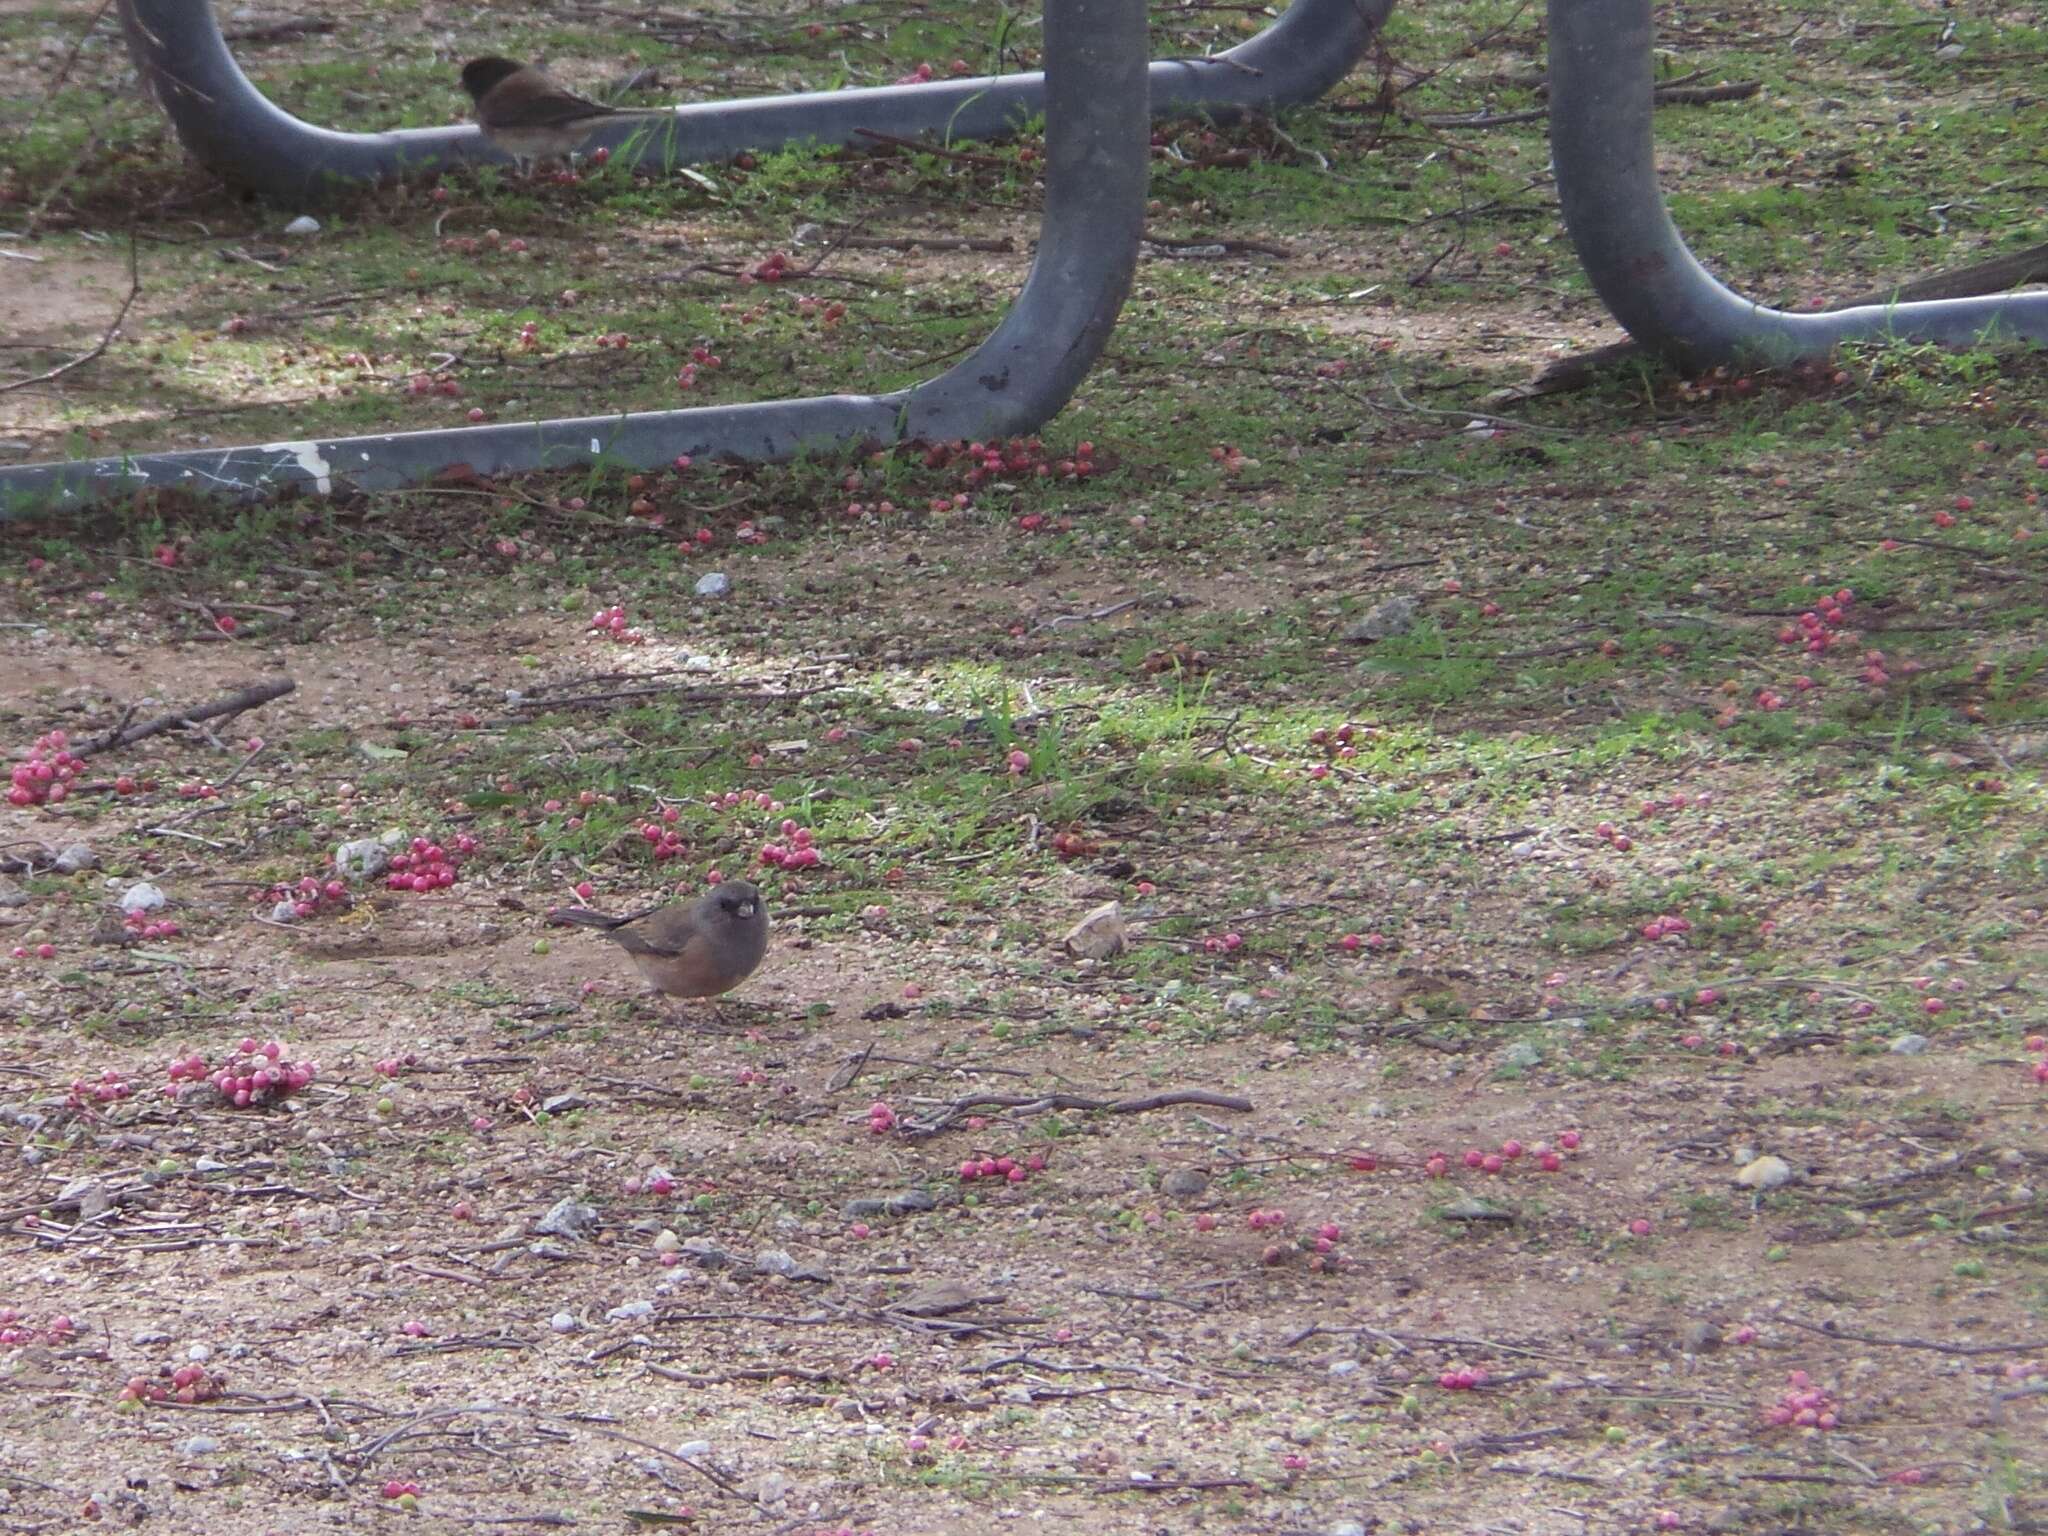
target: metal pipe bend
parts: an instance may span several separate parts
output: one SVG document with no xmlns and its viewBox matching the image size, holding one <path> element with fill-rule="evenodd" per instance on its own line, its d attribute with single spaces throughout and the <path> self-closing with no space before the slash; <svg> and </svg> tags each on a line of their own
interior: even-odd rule
<svg viewBox="0 0 2048 1536">
<path fill-rule="evenodd" d="M 1014 435 L 1037 428 L 1065 404 L 1102 350 L 1132 282 L 1144 217 L 1149 152 L 1144 0 L 1047 0 L 1047 196 L 1040 247 L 1017 301 L 989 338 L 950 371 L 915 387 L 882 395 L 840 395 L 762 403 L 28 465 L 0 469 L 0 518 L 77 505 L 154 485 L 247 498 L 293 484 L 326 494 L 343 485 L 376 491 L 416 483 L 456 463 L 492 476 L 606 460 L 637 468 L 664 467 L 678 455 L 768 461 L 857 444 Z"/>
<path fill-rule="evenodd" d="M 1670 217 L 1659 188 L 1654 161 L 1651 0 L 1549 0 L 1550 135 L 1561 209 L 1577 254 L 1601 299 L 1637 343 L 1689 368 L 1785 362 L 1828 355 L 1843 341 L 1885 335 L 1962 347 L 2001 337 L 2048 343 L 2048 292 L 1869 306 L 1817 313 L 1787 313 L 1744 298 L 1717 281 L 1693 256 Z"/>
<path fill-rule="evenodd" d="M 120 0 L 120 13 L 132 57 L 189 153 L 214 173 L 275 200 L 310 200 L 343 185 L 383 181 L 464 164 L 506 163 L 508 158 L 484 142 L 472 124 L 360 134 L 334 131 L 303 122 L 270 102 L 238 67 L 221 34 L 210 0 Z M 600 129 L 589 141 L 648 171 L 806 143 L 836 145 L 859 141 L 861 129 L 955 140 L 995 137 L 1046 109 L 1046 75 L 1036 72 L 917 84 L 678 105 L 673 127 L 649 134 L 643 121 Z M 1363 54 L 1389 11 L 1393 0 L 1295 0 L 1275 23 L 1238 47 L 1211 58 L 1153 62 L 1148 78 L 1153 113 L 1163 115 L 1203 110 L 1223 119 L 1251 110 L 1316 99 L 1345 76 Z"/>
</svg>

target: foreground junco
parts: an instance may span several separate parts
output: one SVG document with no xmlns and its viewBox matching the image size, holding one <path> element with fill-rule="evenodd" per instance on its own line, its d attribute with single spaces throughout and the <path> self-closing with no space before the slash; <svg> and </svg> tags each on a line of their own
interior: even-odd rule
<svg viewBox="0 0 2048 1536">
<path fill-rule="evenodd" d="M 749 882 L 734 880 L 722 883 L 692 902 L 668 904 L 625 917 L 612 917 L 587 908 L 561 908 L 549 913 L 551 923 L 598 928 L 626 951 L 655 990 L 676 998 L 711 998 L 731 991 L 759 966 L 767 946 L 769 923 L 759 890 Z"/>
<path fill-rule="evenodd" d="M 621 119 L 674 120 L 672 109 L 618 109 L 593 102 L 560 86 L 538 68 L 494 55 L 471 60 L 461 71 L 462 84 L 475 102 L 477 123 L 488 142 L 523 163 L 566 157 L 581 146 L 602 123 Z"/>
</svg>

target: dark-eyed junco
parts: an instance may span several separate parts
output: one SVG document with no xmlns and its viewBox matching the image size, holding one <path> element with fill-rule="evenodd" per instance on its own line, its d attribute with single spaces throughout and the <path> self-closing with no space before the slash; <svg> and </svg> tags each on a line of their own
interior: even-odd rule
<svg viewBox="0 0 2048 1536">
<path fill-rule="evenodd" d="M 769 922 L 759 890 L 748 882 L 733 880 L 722 883 L 694 901 L 661 906 L 625 917 L 612 917 L 587 908 L 561 908 L 550 913 L 551 923 L 598 928 L 628 953 L 644 977 L 656 990 L 675 998 L 711 998 L 731 991 L 759 966 L 767 946 Z"/>
<path fill-rule="evenodd" d="M 544 159 L 565 158 L 580 147 L 601 124 L 622 119 L 674 120 L 671 109 L 617 109 L 588 100 L 560 86 L 538 68 L 494 55 L 471 60 L 461 69 L 461 82 L 476 104 L 476 119 L 485 139 L 521 163 L 536 163 Z"/>
</svg>

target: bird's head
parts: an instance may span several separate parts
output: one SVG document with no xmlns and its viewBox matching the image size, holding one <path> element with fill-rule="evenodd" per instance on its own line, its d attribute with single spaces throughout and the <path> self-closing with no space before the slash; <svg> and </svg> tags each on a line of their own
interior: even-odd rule
<svg viewBox="0 0 2048 1536">
<path fill-rule="evenodd" d="M 719 915 L 727 921 L 745 923 L 758 920 L 763 914 L 763 906 L 759 890 L 749 882 L 735 880 L 724 882 L 716 888 L 712 898 Z"/>
<path fill-rule="evenodd" d="M 494 87 L 508 77 L 520 71 L 522 67 L 518 62 L 499 56 L 486 56 L 475 59 L 464 65 L 461 72 L 461 81 L 464 88 L 473 99 L 479 101 Z"/>
</svg>

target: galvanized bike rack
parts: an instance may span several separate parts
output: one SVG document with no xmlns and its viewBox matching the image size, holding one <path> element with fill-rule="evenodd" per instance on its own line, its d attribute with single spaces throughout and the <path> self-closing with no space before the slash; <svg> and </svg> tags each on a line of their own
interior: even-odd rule
<svg viewBox="0 0 2048 1536">
<path fill-rule="evenodd" d="M 1693 256 L 1670 218 L 1661 195 L 1654 166 L 1651 0 L 1549 0 L 1550 137 L 1562 214 L 1578 255 L 1601 299 L 1637 343 L 1690 368 L 1784 362 L 1826 355 L 1843 341 L 1883 335 L 1964 347 L 1996 336 L 2048 343 L 2048 293 L 1865 306 L 1821 313 L 1785 313 L 1743 298 L 1715 280 Z"/>
<path fill-rule="evenodd" d="M 62 462 L 0 469 L 0 518 L 72 506 L 153 485 L 246 498 L 292 484 L 326 493 L 343 484 L 371 491 L 411 485 L 459 463 L 487 476 L 591 463 L 601 458 L 636 469 L 664 466 L 681 454 L 765 461 L 859 444 L 1008 436 L 1032 430 L 1062 408 L 1100 353 L 1131 285 L 1144 218 L 1149 152 L 1144 0 L 1048 0 L 1045 20 L 1047 189 L 1042 238 L 1027 280 L 1010 312 L 978 350 L 937 379 L 880 396 L 844 395 L 741 405 Z"/>
<path fill-rule="evenodd" d="M 224 178 L 276 200 L 307 199 L 343 185 L 390 180 L 460 164 L 507 163 L 508 158 L 484 142 L 473 125 L 358 133 L 335 132 L 301 121 L 268 101 L 245 76 L 226 47 L 209 0 L 119 0 L 131 54 L 193 158 Z M 644 119 L 601 127 L 588 141 L 649 171 L 804 143 L 837 145 L 860 142 L 862 130 L 952 140 L 995 137 L 1047 108 L 1046 75 L 1035 72 L 897 86 L 686 104 L 651 133 Z M 1393 0 L 1296 0 L 1274 24 L 1235 49 L 1209 58 L 1153 62 L 1149 69 L 1150 109 L 1161 116 L 1199 111 L 1224 119 L 1251 110 L 1314 100 L 1349 73 L 1383 22 Z"/>
</svg>

